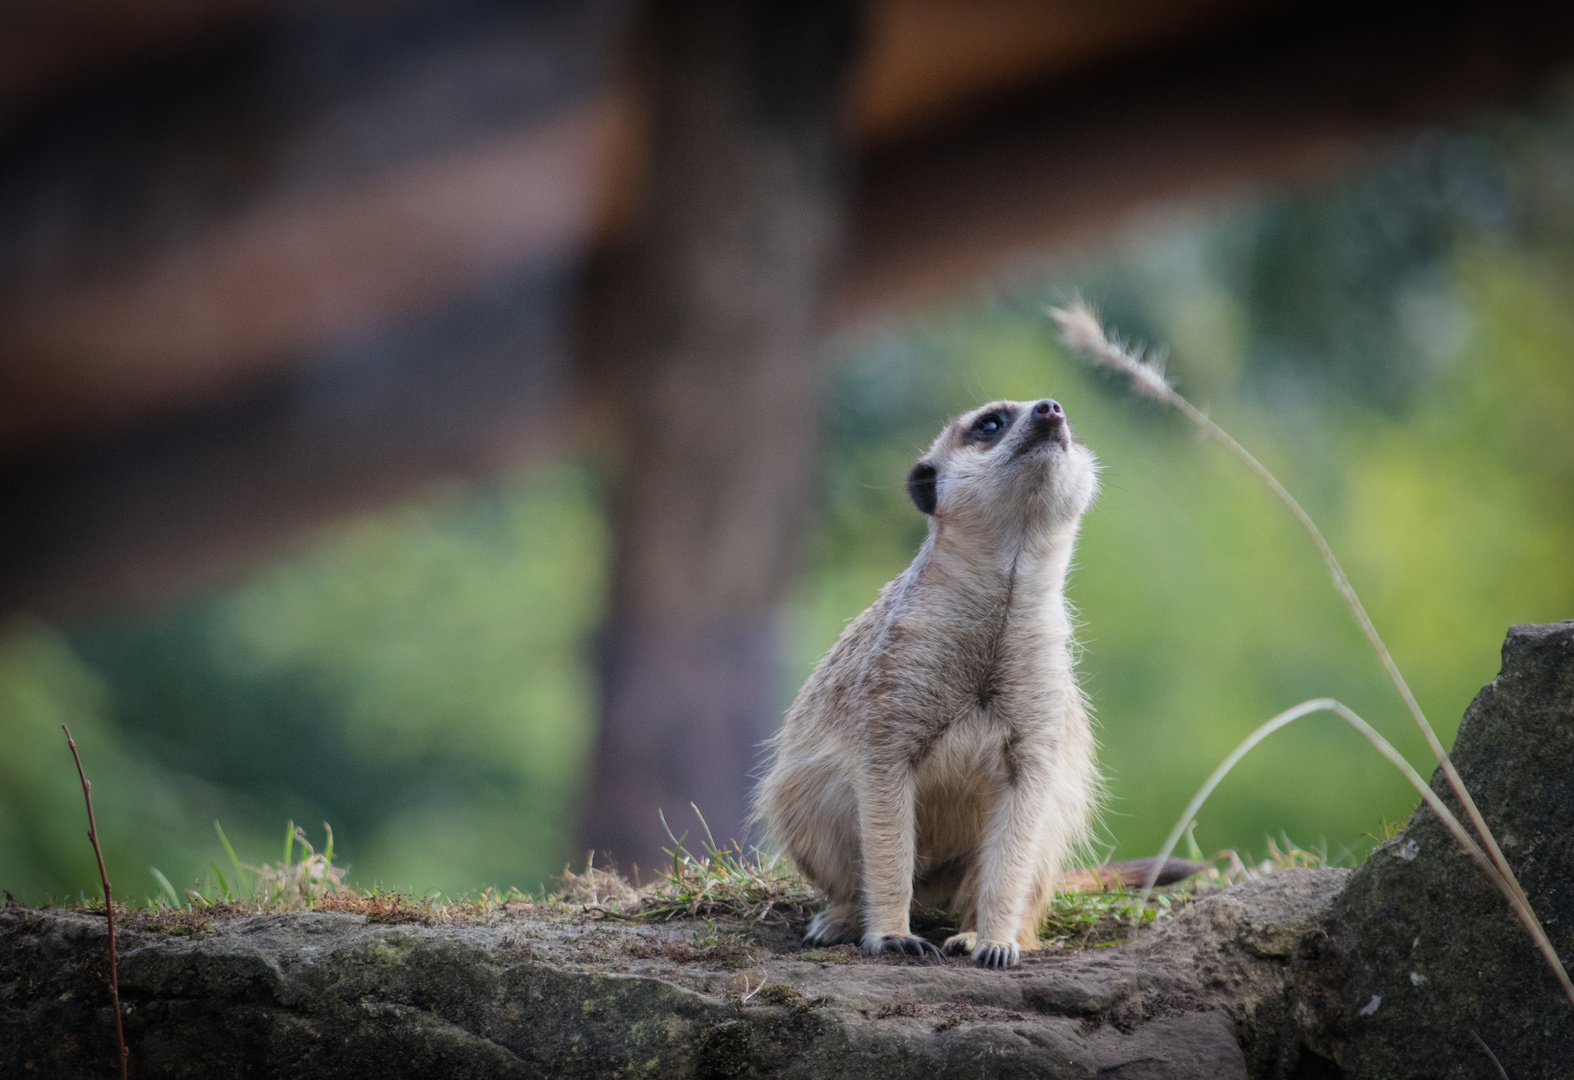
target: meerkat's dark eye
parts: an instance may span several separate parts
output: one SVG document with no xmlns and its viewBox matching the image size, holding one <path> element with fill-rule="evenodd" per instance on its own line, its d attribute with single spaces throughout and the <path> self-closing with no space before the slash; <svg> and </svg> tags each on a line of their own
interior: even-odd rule
<svg viewBox="0 0 1574 1080">
<path fill-rule="evenodd" d="M 991 444 L 998 440 L 1011 423 L 1011 415 L 1000 411 L 991 411 L 977 418 L 967 431 L 966 440 L 973 443 Z"/>
</svg>

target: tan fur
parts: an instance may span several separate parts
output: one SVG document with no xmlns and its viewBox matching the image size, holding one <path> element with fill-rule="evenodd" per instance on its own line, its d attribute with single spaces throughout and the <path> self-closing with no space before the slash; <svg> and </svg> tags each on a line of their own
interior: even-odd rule
<svg viewBox="0 0 1574 1080">
<path fill-rule="evenodd" d="M 929 946 L 910 933 L 909 910 L 914 899 L 956 910 L 962 932 L 945 944 L 990 967 L 1016 964 L 1019 949 L 1035 947 L 1037 922 L 1065 860 L 1087 827 L 1098 784 L 1090 720 L 1073 671 L 1072 626 L 1062 591 L 1079 521 L 1096 493 L 1096 463 L 1090 451 L 1074 441 L 1057 404 L 1046 402 L 992 402 L 949 423 L 919 464 L 936 470 L 929 534 L 914 561 L 842 635 L 801 690 L 775 743 L 775 761 L 758 792 L 756 813 L 805 874 L 831 901 L 808 928 L 812 944 L 861 940 L 865 949 L 920 953 Z M 1011 420 L 989 446 L 977 437 L 990 416 Z"/>
</svg>

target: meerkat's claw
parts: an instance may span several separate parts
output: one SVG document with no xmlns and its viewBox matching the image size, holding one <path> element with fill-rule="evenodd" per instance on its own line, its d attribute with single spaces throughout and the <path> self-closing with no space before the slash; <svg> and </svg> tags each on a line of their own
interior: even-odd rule
<svg viewBox="0 0 1574 1080">
<path fill-rule="evenodd" d="M 976 932 L 963 932 L 952 936 L 943 943 L 942 950 L 946 955 L 959 955 L 963 953 L 972 953 L 977 937 Z"/>
<path fill-rule="evenodd" d="M 993 969 L 1005 969 L 1016 965 L 1019 961 L 1019 946 L 1014 942 L 998 942 L 980 941 L 975 944 L 972 953 L 973 959 L 982 967 Z"/>
<path fill-rule="evenodd" d="M 921 959 L 928 958 L 943 959 L 943 955 L 938 947 L 925 939 L 910 935 L 888 935 L 878 939 L 874 948 L 867 950 L 874 953 L 893 952 Z"/>
</svg>

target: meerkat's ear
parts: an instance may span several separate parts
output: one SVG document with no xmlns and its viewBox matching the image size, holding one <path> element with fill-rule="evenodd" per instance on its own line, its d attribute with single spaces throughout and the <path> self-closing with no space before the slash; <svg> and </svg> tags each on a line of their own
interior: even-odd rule
<svg viewBox="0 0 1574 1080">
<path fill-rule="evenodd" d="M 910 496 L 918 509 L 925 514 L 932 515 L 935 511 L 937 504 L 937 469 L 931 464 L 921 461 L 913 467 L 908 477 L 907 486 Z"/>
</svg>

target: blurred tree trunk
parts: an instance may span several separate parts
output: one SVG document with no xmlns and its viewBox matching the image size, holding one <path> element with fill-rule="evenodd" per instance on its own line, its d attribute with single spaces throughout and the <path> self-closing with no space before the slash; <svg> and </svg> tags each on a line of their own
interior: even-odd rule
<svg viewBox="0 0 1574 1080">
<path fill-rule="evenodd" d="M 841 134 L 845 76 L 857 34 L 857 5 L 849 0 L 658 0 L 647 13 L 648 173 L 637 232 L 589 290 L 587 318 L 592 366 L 615 410 L 620 459 L 613 499 L 615 561 L 611 607 L 600 641 L 601 727 L 583 831 L 584 845 L 628 868 L 660 866 L 667 840 L 657 809 L 677 832 L 701 833 L 689 803 L 703 811 L 718 842 L 743 838 L 750 787 L 781 704 L 776 617 L 810 492 L 820 385 L 816 355 L 829 270 L 839 248 L 843 197 Z"/>
</svg>

